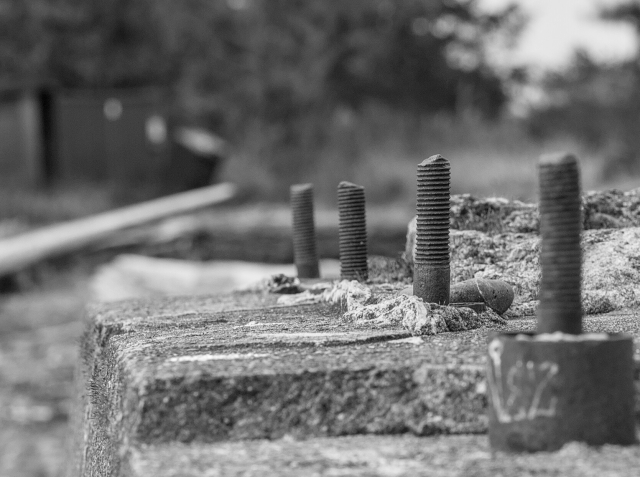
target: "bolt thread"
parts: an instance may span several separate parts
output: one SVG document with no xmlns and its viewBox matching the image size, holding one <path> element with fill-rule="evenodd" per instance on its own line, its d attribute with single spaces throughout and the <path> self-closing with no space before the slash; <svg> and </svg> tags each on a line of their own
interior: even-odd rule
<svg viewBox="0 0 640 477">
<path fill-rule="evenodd" d="M 579 334 L 582 330 L 581 289 L 581 211 L 579 166 L 576 158 L 570 154 L 563 153 L 543 156 L 539 163 L 539 199 L 541 244 L 540 262 L 542 271 L 539 296 L 540 302 L 537 314 L 539 333 L 561 332 Z"/>
<path fill-rule="evenodd" d="M 341 279 L 366 281 L 368 277 L 367 248 L 366 214 L 365 209 L 365 193 L 363 187 L 343 180 L 338 187 L 339 231 L 339 242 Z"/>
<path fill-rule="evenodd" d="M 294 260 L 299 278 L 319 278 L 319 269 L 314 217 L 313 184 L 299 184 L 291 186 L 290 193 L 290 202 L 292 211 Z"/>
<path fill-rule="evenodd" d="M 449 266 L 450 189 L 450 163 L 440 155 L 429 157 L 418 166 L 417 220 L 416 255 L 413 261 L 438 266 Z"/>
<path fill-rule="evenodd" d="M 449 304 L 449 267 L 450 263 L 449 248 L 450 204 L 450 162 L 440 155 L 433 155 L 418 165 L 417 180 L 417 221 L 416 244 L 414 260 L 414 293 L 425 301 L 443 304 Z"/>
</svg>

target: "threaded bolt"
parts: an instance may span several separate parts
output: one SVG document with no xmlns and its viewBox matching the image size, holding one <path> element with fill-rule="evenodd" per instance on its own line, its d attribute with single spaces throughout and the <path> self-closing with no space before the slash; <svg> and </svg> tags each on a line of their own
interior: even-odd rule
<svg viewBox="0 0 640 477">
<path fill-rule="evenodd" d="M 339 233 L 339 243 L 341 279 L 366 281 L 368 277 L 367 250 L 367 240 L 364 187 L 344 181 L 338 185 Z"/>
<path fill-rule="evenodd" d="M 450 164 L 448 160 L 438 154 L 426 159 L 418 165 L 417 214 L 416 249 L 414 260 L 414 280 L 413 285 L 414 295 L 429 303 L 448 304 L 450 291 L 449 223 L 450 209 Z"/>
<path fill-rule="evenodd" d="M 580 183 L 578 162 L 574 155 L 564 153 L 541 156 L 539 163 L 539 200 L 541 243 L 540 261 L 542 273 L 539 296 L 540 302 L 537 313 L 538 333 L 548 333 L 559 332 L 579 334 L 582 330 L 581 289 L 581 242 Z"/>
<path fill-rule="evenodd" d="M 294 260 L 299 278 L 319 278 L 319 269 L 316 240 L 314 217 L 313 184 L 299 184 L 291 186 L 290 195 L 293 223 L 293 236 Z"/>
</svg>

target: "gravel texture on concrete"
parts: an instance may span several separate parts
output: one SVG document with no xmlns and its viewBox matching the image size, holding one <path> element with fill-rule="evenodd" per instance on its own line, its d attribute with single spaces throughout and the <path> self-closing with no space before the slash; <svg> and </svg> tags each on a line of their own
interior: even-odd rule
<svg viewBox="0 0 640 477">
<path fill-rule="evenodd" d="M 538 261 L 540 250 L 538 205 L 500 198 L 479 199 L 467 194 L 451 196 L 450 224 L 451 228 L 451 281 L 455 283 L 472 278 L 501 279 L 512 285 L 516 295 L 514 304 L 507 312 L 508 318 L 535 314 L 540 278 L 540 267 Z M 640 307 L 640 215 L 640 188 L 624 192 L 616 190 L 586 192 L 582 197 L 583 247 L 583 309 L 585 314 L 595 314 L 630 308 Z M 415 245 L 416 223 L 416 217 L 409 224 L 403 258 L 412 265 Z"/>
<path fill-rule="evenodd" d="M 539 233 L 539 214 L 537 204 L 499 198 L 477 198 L 469 194 L 451 195 L 451 228 L 458 230 L 475 230 L 492 235 L 504 233 Z M 590 191 L 583 194 L 582 199 L 582 220 L 584 230 L 636 227 L 640 226 L 640 188 L 627 191 L 612 190 L 600 191 Z"/>
<path fill-rule="evenodd" d="M 509 283 L 515 290 L 515 300 L 505 316 L 516 317 L 534 314 L 537 307 L 539 286 L 541 274 L 539 261 L 540 247 L 540 237 L 532 233 L 507 233 L 492 235 L 483 232 L 470 230 L 452 230 L 450 239 L 451 253 L 451 279 L 453 284 L 472 278 L 499 279 Z M 585 314 L 595 314 L 630 308 L 640 307 L 640 226 L 630 228 L 585 230 L 582 235 L 583 262 L 582 273 L 582 306 Z M 407 247 L 412 250 L 416 233 L 410 228 Z M 411 252 L 406 255 L 411 262 Z"/>
<path fill-rule="evenodd" d="M 272 295 L 247 293 L 219 297 L 176 298 L 118 303 L 90 308 L 82 349 L 83 362 L 78 375 L 78 398 L 75 428 L 75 466 L 69 475 L 121 475 L 123 459 L 141 445 L 159 445 L 172 442 L 197 443 L 230 440 L 293 437 L 298 438 L 363 434 L 404 434 L 426 435 L 486 432 L 486 387 L 484 381 L 484 358 L 488 329 L 531 331 L 536 323 L 531 319 L 517 320 L 473 330 L 413 338 L 402 328 L 367 329 L 343 321 L 338 307 L 325 304 L 274 308 Z M 636 312 L 586 318 L 585 332 L 624 331 L 640 336 L 640 325 Z"/>
<path fill-rule="evenodd" d="M 359 303 L 358 316 L 351 319 L 337 303 L 278 305 L 277 295 L 252 291 L 221 296 L 128 301 L 90 308 L 81 348 L 82 362 L 77 371 L 77 400 L 73 427 L 75 437 L 69 475 L 187 476 L 214 475 L 581 475 L 633 475 L 639 462 L 639 446 L 591 448 L 572 443 L 555 454 L 506 456 L 490 454 L 485 436 L 477 436 L 487 430 L 485 367 L 486 344 L 489 331 L 534 331 L 535 320 L 526 318 L 504 321 L 499 316 L 475 323 L 459 317 L 444 318 L 437 334 L 418 336 L 435 321 L 422 320 L 418 332 L 387 311 L 384 320 L 368 308 L 369 302 Z M 501 279 L 514 286 L 515 300 L 507 315 L 522 318 L 535 312 L 539 281 L 539 219 L 536 205 L 498 199 L 477 199 L 466 195 L 452 197 L 451 222 L 452 282 L 474 278 Z M 584 332 L 625 332 L 640 337 L 639 307 L 640 300 L 640 189 L 627 192 L 586 193 L 583 198 L 584 313 L 604 313 L 584 319 Z M 405 260 L 368 262 L 375 283 L 410 282 L 413 239 L 410 227 Z M 636 409 L 640 409 L 640 368 L 635 367 Z M 640 348 L 636 341 L 635 356 L 638 363 Z"/>
<path fill-rule="evenodd" d="M 494 323 L 505 324 L 506 320 L 498 315 L 493 310 L 485 309 L 477 313 L 472 308 L 463 306 L 446 306 L 425 302 L 402 287 L 402 283 L 370 286 L 354 280 L 343 280 L 341 281 L 320 283 L 299 293 L 285 294 L 278 299 L 278 304 L 293 305 L 321 303 L 332 304 L 340 306 L 342 320 L 355 326 L 373 329 L 401 326 L 415 336 L 431 335 L 443 332 L 469 330 Z"/>
<path fill-rule="evenodd" d="M 221 443 L 216 445 L 198 444 L 190 445 L 174 444 L 142 446 L 134 451 L 127 462 L 125 476 L 130 477 L 196 477 L 239 476 L 252 477 L 291 476 L 414 477 L 418 476 L 433 477 L 555 476 L 560 477 L 629 477 L 637 474 L 640 457 L 640 447 L 604 446 L 600 448 L 593 448 L 577 443 L 566 444 L 559 452 L 516 455 L 492 453 L 486 437 L 475 435 L 419 437 L 405 435 L 401 436 L 354 436 L 334 438 L 316 438 L 305 440 L 284 439 L 276 441 L 261 440 Z"/>
</svg>

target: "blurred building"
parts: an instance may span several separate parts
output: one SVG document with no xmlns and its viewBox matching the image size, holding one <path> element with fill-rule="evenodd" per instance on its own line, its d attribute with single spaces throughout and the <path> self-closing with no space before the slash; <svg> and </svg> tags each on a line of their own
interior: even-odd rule
<svg viewBox="0 0 640 477">
<path fill-rule="evenodd" d="M 0 182 L 36 187 L 45 184 L 88 182 L 126 186 L 151 185 L 164 192 L 173 192 L 206 185 L 217 180 L 219 168 L 227 152 L 227 143 L 210 131 L 171 124 L 168 97 L 164 91 L 157 89 L 120 89 L 66 90 L 44 86 L 0 85 Z"/>
<path fill-rule="evenodd" d="M 51 104 L 51 95 L 48 88 L 34 85 L 13 84 L 3 83 L 0 87 L 0 181 L 22 186 L 36 186 L 45 182 L 49 173 L 53 151 L 52 137 L 53 133 L 51 127 L 53 123 Z"/>
<path fill-rule="evenodd" d="M 54 99 L 55 155 L 52 173 L 54 180 L 63 182 L 84 181 L 116 183 L 125 185 L 152 182 L 162 174 L 168 162 L 167 129 L 167 112 L 166 102 L 161 91 L 149 89 L 102 90 L 70 90 L 57 92 Z"/>
<path fill-rule="evenodd" d="M 173 128 L 171 139 L 171 151 L 166 190 L 170 192 L 177 192 L 184 190 L 202 187 L 219 180 L 221 167 L 229 153 L 229 147 L 226 141 L 212 132 L 202 128 L 185 126 Z"/>
</svg>

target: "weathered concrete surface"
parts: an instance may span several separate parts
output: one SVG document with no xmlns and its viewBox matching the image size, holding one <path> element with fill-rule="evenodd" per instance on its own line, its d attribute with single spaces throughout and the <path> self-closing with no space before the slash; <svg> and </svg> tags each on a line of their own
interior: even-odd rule
<svg viewBox="0 0 640 477">
<path fill-rule="evenodd" d="M 391 284 L 376 286 L 369 286 L 354 280 L 342 280 L 342 281 L 319 284 L 300 293 L 283 295 L 278 300 L 278 304 L 285 305 L 317 304 L 321 303 L 339 305 L 342 312 L 342 321 L 371 329 L 401 326 L 415 336 L 431 335 L 444 332 L 468 330 L 478 328 L 486 324 L 505 324 L 506 320 L 485 307 L 477 313 L 469 307 L 440 305 L 426 302 L 401 288 L 402 284 Z"/>
<path fill-rule="evenodd" d="M 506 314 L 512 317 L 531 315 L 536 310 L 541 271 L 539 262 L 540 248 L 540 237 L 531 233 L 510 233 L 491 235 L 482 232 L 469 230 L 455 231 L 451 233 L 451 281 L 455 283 L 472 278 L 499 279 L 509 283 L 515 291 L 515 301 Z M 588 230 L 582 233 L 583 262 L 582 271 L 582 305 L 584 313 L 591 314 L 604 313 L 615 310 L 640 307 L 640 227 Z M 412 248 L 411 231 L 407 247 Z"/>
<path fill-rule="evenodd" d="M 520 201 L 501 198 L 477 198 L 469 194 L 451 195 L 451 211 L 450 224 L 452 229 L 461 230 L 476 230 L 492 235 L 504 233 L 539 233 L 539 218 L 538 205 L 534 203 L 524 203 Z M 581 206 L 584 230 L 590 230 L 608 228 L 624 228 L 640 226 L 640 188 L 627 191 L 614 190 L 598 191 L 590 191 L 583 194 Z"/>
<path fill-rule="evenodd" d="M 497 279 L 505 280 L 515 288 L 516 296 L 514 304 L 508 312 L 511 317 L 535 314 L 540 277 L 539 254 L 539 215 L 537 205 L 499 198 L 479 199 L 467 194 L 451 196 L 450 233 L 451 259 L 451 282 L 455 283 L 472 278 Z M 616 190 L 587 192 L 583 195 L 581 204 L 583 229 L 582 241 L 583 255 L 583 311 L 588 314 L 604 313 L 615 310 L 640 307 L 640 226 L 640 188 L 624 192 Z M 415 250 L 416 222 L 416 217 L 409 224 L 403 258 L 412 265 Z"/>
<path fill-rule="evenodd" d="M 275 441 L 264 440 L 220 443 L 214 446 L 201 444 L 188 445 L 174 444 L 144 446 L 134 451 L 128 460 L 126 472 L 127 477 L 211 477 L 224 476 L 267 477 L 312 476 L 393 477 L 493 477 L 497 476 L 628 477 L 637 474 L 640 461 L 640 446 L 607 446 L 592 448 L 574 442 L 555 453 L 512 455 L 491 452 L 486 436 L 437 436 L 424 438 L 405 435 L 401 436 L 355 436 L 335 438 L 318 438 L 299 441 L 290 439 Z"/>
<path fill-rule="evenodd" d="M 358 434 L 399 434 L 480 433 L 486 431 L 484 369 L 487 328 L 410 339 L 403 329 L 391 327 L 373 330 L 341 321 L 339 310 L 326 304 L 273 308 L 274 295 L 242 294 L 218 297 L 124 302 L 90 310 L 89 328 L 83 339 L 83 366 L 79 373 L 78 418 L 75 424 L 77 454 L 72 475 L 121 475 L 123 459 L 142 445 L 157 446 L 173 442 L 217 442 L 242 439 L 336 436 Z M 586 318 L 585 331 L 626 331 L 640 337 L 640 325 L 637 312 Z M 503 329 L 532 330 L 534 319 L 510 321 Z"/>
</svg>

